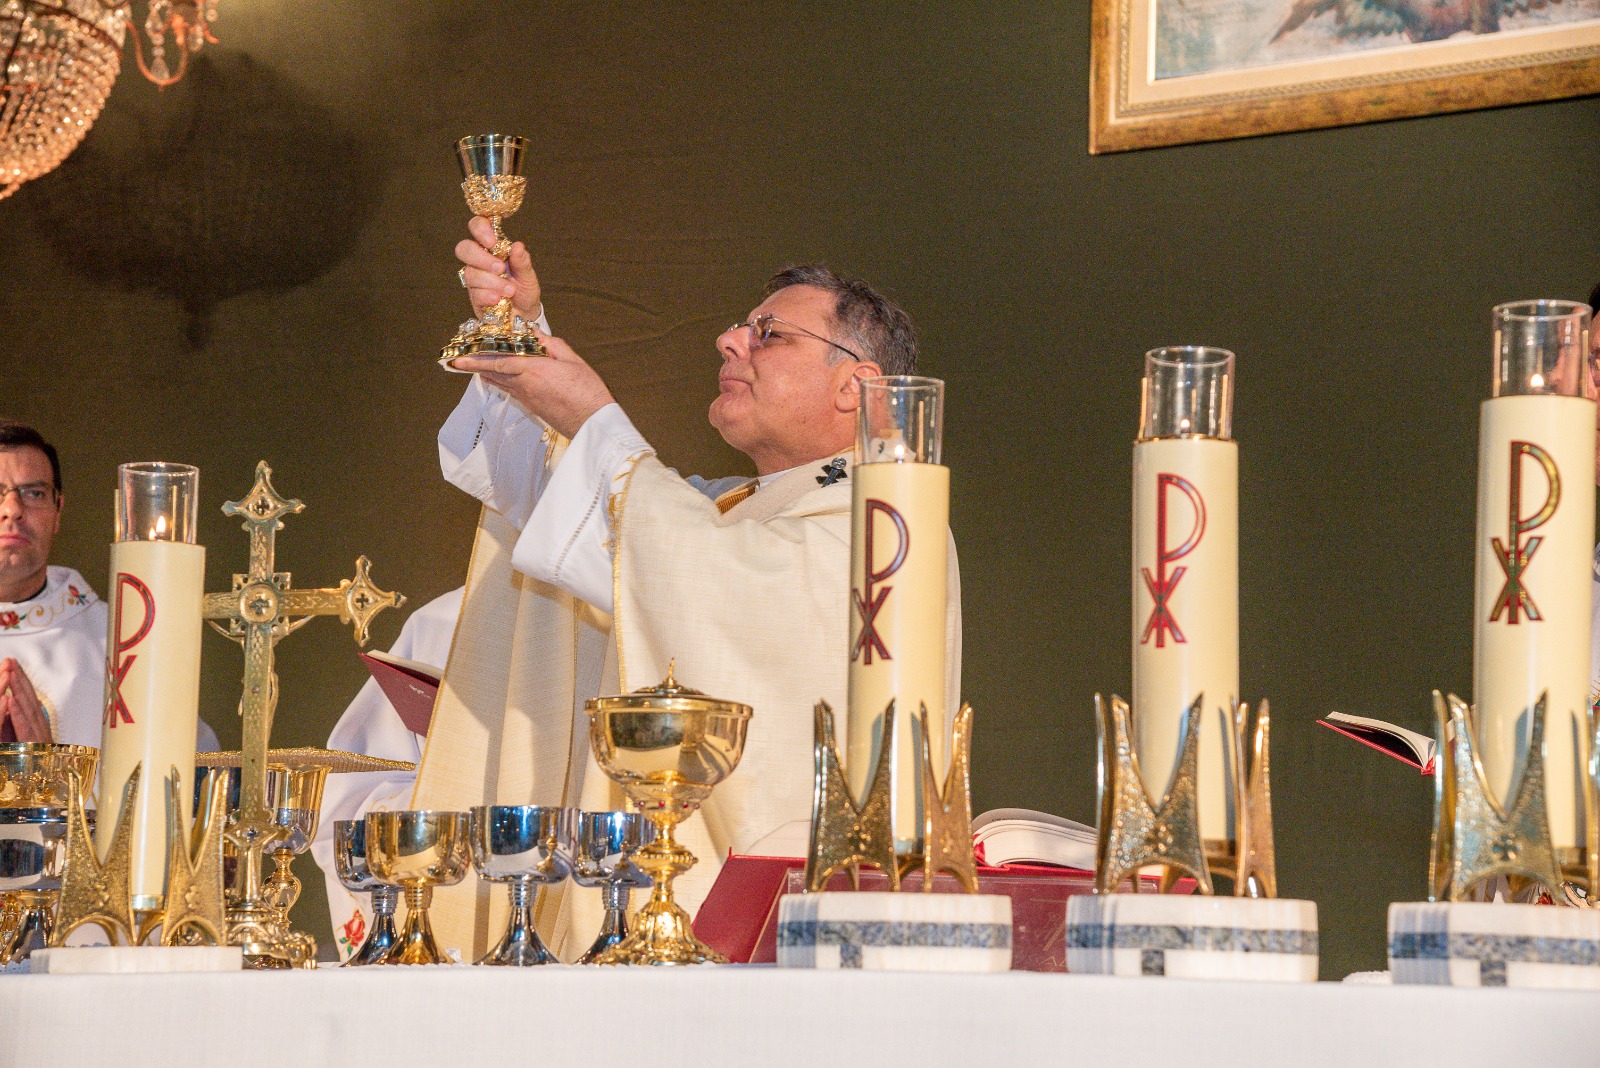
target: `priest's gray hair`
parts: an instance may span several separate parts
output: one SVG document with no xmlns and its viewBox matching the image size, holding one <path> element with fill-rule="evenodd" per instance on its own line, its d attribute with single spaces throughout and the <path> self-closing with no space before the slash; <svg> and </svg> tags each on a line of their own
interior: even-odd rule
<svg viewBox="0 0 1600 1068">
<path fill-rule="evenodd" d="M 863 281 L 844 278 L 823 264 L 804 264 L 785 268 L 768 281 L 765 291 L 767 295 L 794 285 L 813 286 L 834 296 L 833 326 L 838 336 L 834 339 L 866 360 L 877 363 L 884 375 L 910 375 L 916 373 L 916 339 L 914 326 L 904 310 Z M 847 356 L 834 350 L 830 362 L 835 364 Z"/>
</svg>

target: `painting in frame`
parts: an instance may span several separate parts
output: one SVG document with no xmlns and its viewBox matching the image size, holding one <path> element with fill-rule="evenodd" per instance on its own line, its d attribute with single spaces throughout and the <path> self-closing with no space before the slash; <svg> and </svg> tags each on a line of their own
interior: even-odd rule
<svg viewBox="0 0 1600 1068">
<path fill-rule="evenodd" d="M 1351 124 L 1600 93 L 1600 0 L 1093 0 L 1090 152 L 1101 153 Z"/>
</svg>

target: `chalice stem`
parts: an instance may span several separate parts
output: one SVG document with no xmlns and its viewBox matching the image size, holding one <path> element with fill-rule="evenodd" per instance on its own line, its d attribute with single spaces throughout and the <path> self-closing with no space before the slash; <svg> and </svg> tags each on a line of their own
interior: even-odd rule
<svg viewBox="0 0 1600 1068">
<path fill-rule="evenodd" d="M 536 886 L 529 879 L 519 879 L 509 883 L 511 914 L 507 929 L 499 943 L 476 963 L 494 966 L 527 966 L 560 962 L 542 943 L 534 924 L 533 903 Z"/>
<path fill-rule="evenodd" d="M 394 923 L 394 919 L 400 895 L 399 888 L 391 886 L 380 886 L 373 889 L 371 897 L 373 918 L 371 927 L 358 951 L 346 962 L 344 966 L 362 966 L 380 963 L 385 955 L 395 946 L 399 939 Z"/>
<path fill-rule="evenodd" d="M 508 257 L 512 244 L 504 232 L 502 217 L 497 215 L 491 218 L 491 223 L 496 239 L 495 243 L 491 250 L 491 254 L 503 260 Z"/>
<path fill-rule="evenodd" d="M 431 928 L 428 912 L 433 892 L 432 885 L 412 885 L 405 888 L 407 911 L 400 939 L 384 960 L 385 964 L 442 964 L 450 962 L 439 949 Z"/>
</svg>

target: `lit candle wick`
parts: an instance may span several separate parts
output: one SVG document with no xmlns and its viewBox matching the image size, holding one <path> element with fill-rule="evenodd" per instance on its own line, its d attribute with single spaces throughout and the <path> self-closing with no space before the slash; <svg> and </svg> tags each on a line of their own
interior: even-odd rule
<svg viewBox="0 0 1600 1068">
<path fill-rule="evenodd" d="M 151 531 L 149 540 L 166 540 L 168 524 L 164 515 L 158 516 L 154 527 Z"/>
<path fill-rule="evenodd" d="M 1534 373 L 1530 379 L 1529 386 L 1535 389 L 1543 388 L 1545 381 L 1542 374 Z"/>
</svg>

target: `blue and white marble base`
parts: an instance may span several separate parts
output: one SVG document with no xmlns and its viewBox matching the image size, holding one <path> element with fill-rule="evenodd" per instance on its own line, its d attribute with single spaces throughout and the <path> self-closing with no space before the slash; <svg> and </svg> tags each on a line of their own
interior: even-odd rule
<svg viewBox="0 0 1600 1068">
<path fill-rule="evenodd" d="M 1316 982 L 1318 969 L 1318 932 L 1315 902 L 1293 900 L 1156 894 L 1077 895 L 1068 900 L 1066 940 L 1067 969 L 1069 973 L 1289 982 Z"/>
<path fill-rule="evenodd" d="M 1390 969 L 1396 984 L 1573 989 L 1600 989 L 1600 909 L 1502 903 L 1432 902 L 1390 904 L 1388 925 Z"/>
<path fill-rule="evenodd" d="M 776 957 L 779 967 L 929 972 L 1002 972 L 1010 969 L 1012 938 L 1011 897 L 1004 895 L 971 895 L 962 893 L 878 892 L 821 892 L 785 895 L 780 899 Z"/>
</svg>

